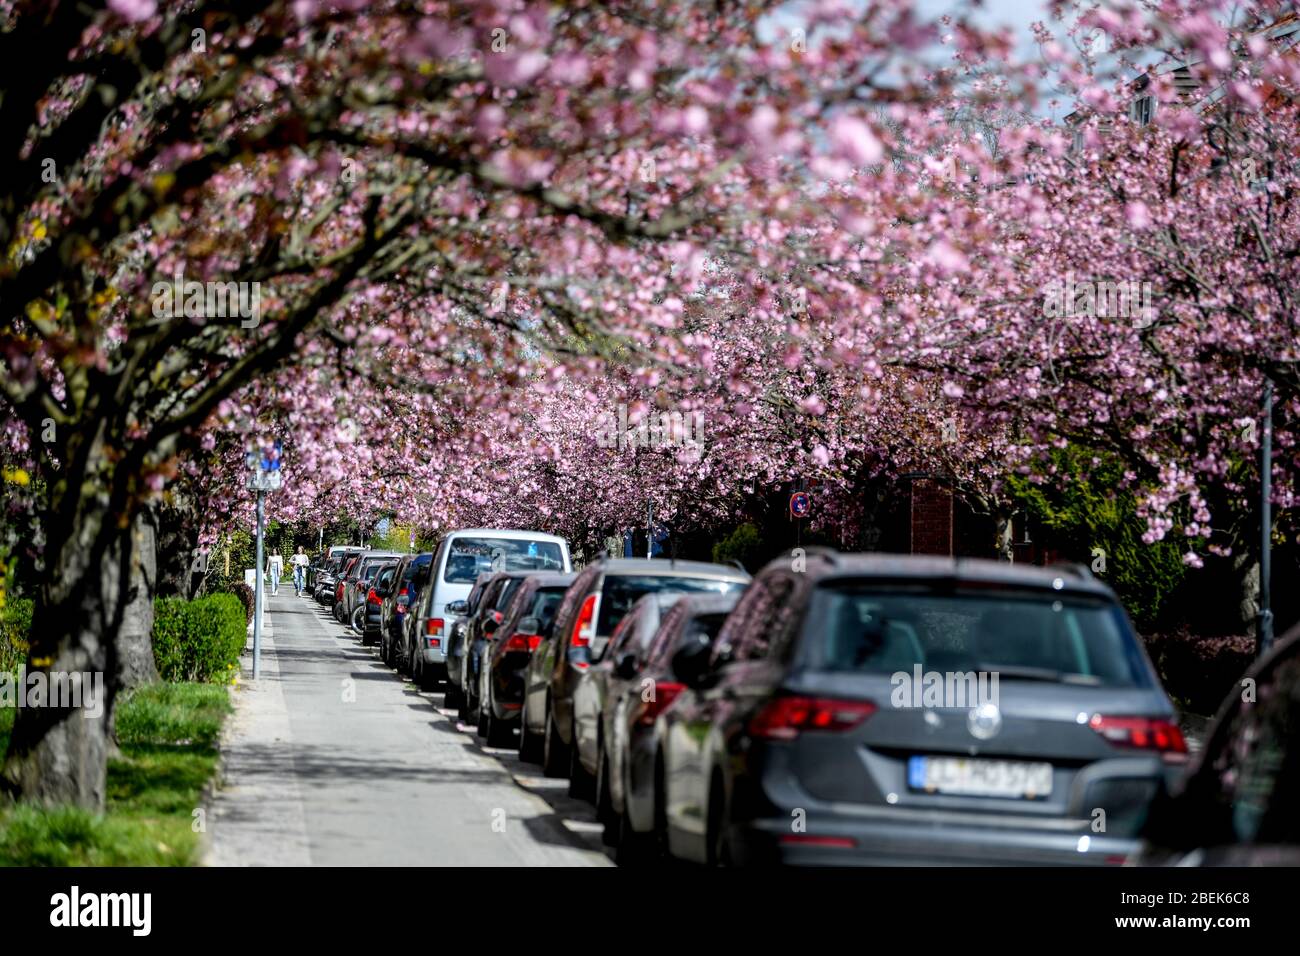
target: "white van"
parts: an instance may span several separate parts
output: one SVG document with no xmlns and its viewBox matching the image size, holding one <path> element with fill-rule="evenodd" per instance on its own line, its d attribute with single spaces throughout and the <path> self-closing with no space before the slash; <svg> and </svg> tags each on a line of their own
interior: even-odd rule
<svg viewBox="0 0 1300 956">
<path fill-rule="evenodd" d="M 446 679 L 446 644 L 451 622 L 447 605 L 466 600 L 479 574 L 490 571 L 536 570 L 540 572 L 570 572 L 572 568 L 568 543 L 565 538 L 533 531 L 501 529 L 466 529 L 453 532 L 442 539 L 432 561 L 429 587 L 423 587 L 411 637 L 418 652 L 410 655 L 412 677 L 422 686 L 429 687 L 433 681 Z"/>
</svg>

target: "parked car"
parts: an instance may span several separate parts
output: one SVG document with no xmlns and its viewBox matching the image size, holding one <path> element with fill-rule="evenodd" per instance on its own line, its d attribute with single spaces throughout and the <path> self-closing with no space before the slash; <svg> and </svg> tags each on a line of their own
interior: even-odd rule
<svg viewBox="0 0 1300 956">
<path fill-rule="evenodd" d="M 360 553 L 358 549 L 337 549 L 331 548 L 330 553 L 319 569 L 313 582 L 313 595 L 319 603 L 330 605 L 334 603 L 338 581 L 350 559 Z"/>
<path fill-rule="evenodd" d="M 666 591 L 726 593 L 743 589 L 750 578 L 743 570 L 708 563 L 662 559 L 602 558 L 583 569 L 571 586 L 557 612 L 553 635 L 541 644 L 530 660 L 526 676 L 528 732 L 543 735 L 543 772 L 550 777 L 570 776 L 572 792 L 589 797 L 592 790 L 591 764 L 579 760 L 573 747 L 573 694 L 580 680 L 593 664 L 599 662 L 611 633 L 635 601 L 649 592 Z M 583 756 L 594 761 L 594 751 Z"/>
<path fill-rule="evenodd" d="M 359 605 L 359 629 L 354 623 L 354 629 L 359 631 L 363 645 L 367 646 L 381 639 L 383 631 L 383 620 L 382 616 L 384 595 L 392 593 L 398 561 L 391 560 L 376 562 L 376 570 L 368 587 L 363 586 L 366 595 Z"/>
<path fill-rule="evenodd" d="M 367 599 L 370 588 L 379 570 L 401 557 L 400 553 L 388 551 L 367 550 L 358 555 L 350 571 L 343 577 L 342 605 L 341 622 L 350 627 L 360 635 L 364 630 L 363 607 Z"/>
<path fill-rule="evenodd" d="M 463 690 L 460 684 L 465 646 L 465 632 L 469 617 L 476 609 L 484 588 L 494 575 L 490 572 L 479 574 L 466 600 L 449 602 L 446 606 L 446 624 L 445 657 L 447 674 L 444 707 L 459 709 L 464 705 Z"/>
<path fill-rule="evenodd" d="M 494 574 L 485 585 L 474 612 L 467 617 L 462 640 L 463 648 L 459 684 L 463 691 L 460 709 L 460 720 L 477 725 L 480 720 L 480 703 L 479 664 L 486 644 L 503 621 L 505 611 L 528 572 L 499 572 Z"/>
<path fill-rule="evenodd" d="M 1296 626 L 1250 668 L 1221 705 L 1203 746 L 1184 778 L 1158 793 L 1143 830 L 1143 843 L 1130 860 L 1133 865 L 1218 866 L 1300 866 L 1300 816 L 1295 811 L 1300 798 L 1300 626 Z"/>
<path fill-rule="evenodd" d="M 490 746 L 509 746 L 523 703 L 524 672 L 530 655 L 553 624 L 555 612 L 574 578 L 574 574 L 530 574 L 522 579 L 504 607 L 502 620 L 485 642 L 480 654 L 477 729 Z"/>
<path fill-rule="evenodd" d="M 442 538 L 433 560 L 430 586 L 423 590 L 415 625 L 415 643 L 411 650 L 415 676 L 419 676 L 426 667 L 431 670 L 431 680 L 441 680 L 447 677 L 446 645 L 448 620 L 452 615 L 447 609 L 447 604 L 467 599 L 479 574 L 488 571 L 552 571 L 567 572 L 572 570 L 568 543 L 564 538 L 530 531 L 498 529 L 466 529 L 453 532 Z"/>
<path fill-rule="evenodd" d="M 691 581 L 692 587 L 679 589 L 671 586 L 646 593 L 634 602 L 614 629 L 605 650 L 592 657 L 591 665 L 579 673 L 573 692 L 572 702 L 574 745 L 570 784 L 573 795 L 595 798 L 602 822 L 610 816 L 607 800 L 599 785 L 602 771 L 600 759 L 608 726 L 604 719 L 605 707 L 610 695 L 623 696 L 632 682 L 640 683 L 637 663 L 658 626 L 661 611 L 681 598 L 686 590 L 736 595 L 749 577 L 733 567 L 714 565 L 712 574 L 702 570 Z"/>
<path fill-rule="evenodd" d="M 380 658 L 395 669 L 403 669 L 399 656 L 405 654 L 409 641 L 408 631 L 413 617 L 411 610 L 417 603 L 420 588 L 428 581 L 429 571 L 433 556 L 432 552 L 409 554 L 399 560 L 393 579 L 394 585 L 381 595 Z"/>
<path fill-rule="evenodd" d="M 656 805 L 655 757 L 659 749 L 658 717 L 685 687 L 672 674 L 671 661 L 685 646 L 709 647 L 740 596 L 736 593 L 681 596 L 669 591 L 641 598 L 616 629 L 609 654 L 611 679 L 604 703 L 597 774 L 597 805 L 606 843 L 617 846 L 617 860 L 622 863 L 645 860 L 659 849 L 655 844 L 656 820 L 662 820 L 662 807 Z"/>
<path fill-rule="evenodd" d="M 345 607 L 345 595 L 347 582 L 352 578 L 361 559 L 361 552 L 344 559 L 344 563 L 339 573 L 336 577 L 334 595 L 331 604 L 331 610 L 334 617 L 340 624 L 348 625 Z"/>
<path fill-rule="evenodd" d="M 979 560 L 887 555 L 848 555 L 808 548 L 801 572 L 789 556 L 772 562 L 755 578 L 707 651 L 685 646 L 673 660 L 673 674 L 685 687 L 658 719 L 664 836 L 674 858 L 709 863 L 847 864 L 856 863 L 1103 864 L 1121 862 L 1134 849 L 1140 824 L 1163 778 L 1187 759 L 1172 705 L 1114 593 L 1082 568 L 1042 568 Z"/>
</svg>

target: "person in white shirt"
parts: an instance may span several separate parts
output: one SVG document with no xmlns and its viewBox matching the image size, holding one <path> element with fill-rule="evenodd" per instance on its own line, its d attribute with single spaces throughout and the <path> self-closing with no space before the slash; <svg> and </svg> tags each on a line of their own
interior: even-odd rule
<svg viewBox="0 0 1300 956">
<path fill-rule="evenodd" d="M 307 570 L 310 560 L 303 547 L 299 546 L 296 553 L 292 556 L 291 561 L 293 568 L 293 576 L 295 592 L 298 596 L 302 595 L 306 587 Z"/>
<path fill-rule="evenodd" d="M 272 595 L 277 594 L 279 581 L 283 568 L 283 560 L 277 548 L 272 554 L 268 560 L 268 572 L 271 582 L 271 591 Z"/>
</svg>

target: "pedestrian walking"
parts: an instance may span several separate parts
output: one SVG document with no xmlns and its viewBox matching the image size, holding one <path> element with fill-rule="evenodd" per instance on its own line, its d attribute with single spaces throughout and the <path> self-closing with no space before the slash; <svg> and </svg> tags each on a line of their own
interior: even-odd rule
<svg viewBox="0 0 1300 956">
<path fill-rule="evenodd" d="M 278 588 L 279 580 L 283 570 L 283 560 L 278 550 L 276 548 L 268 560 L 268 571 L 271 581 L 271 591 L 272 595 L 278 594 Z"/>
<path fill-rule="evenodd" d="M 306 587 L 307 570 L 310 560 L 303 547 L 299 546 L 291 560 L 293 568 L 293 577 L 296 595 L 301 597 Z"/>
</svg>

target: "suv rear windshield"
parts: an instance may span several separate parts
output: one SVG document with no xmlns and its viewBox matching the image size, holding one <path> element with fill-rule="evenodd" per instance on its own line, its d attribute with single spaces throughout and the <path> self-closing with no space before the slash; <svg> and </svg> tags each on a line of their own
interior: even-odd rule
<svg viewBox="0 0 1300 956">
<path fill-rule="evenodd" d="M 1018 678 L 1111 687 L 1145 687 L 1149 681 L 1135 638 L 1116 604 L 1089 596 L 959 590 L 938 594 L 924 587 L 882 587 L 851 584 L 819 587 L 814 593 L 803 633 L 810 664 L 820 670 L 882 674 L 913 673 L 918 664 L 923 672 L 985 672 L 998 674 L 1002 680 Z"/>
<path fill-rule="evenodd" d="M 562 550 L 559 543 L 541 540 L 458 537 L 451 542 L 444 573 L 444 582 L 472 584 L 480 573 L 488 571 L 517 571 L 526 570 L 549 571 L 564 571 Z"/>
<path fill-rule="evenodd" d="M 635 603 L 646 594 L 666 591 L 700 593 L 738 593 L 745 588 L 747 582 L 731 579 L 699 577 L 679 577 L 668 575 L 606 575 L 603 586 L 596 635 L 608 636 Z"/>
</svg>

